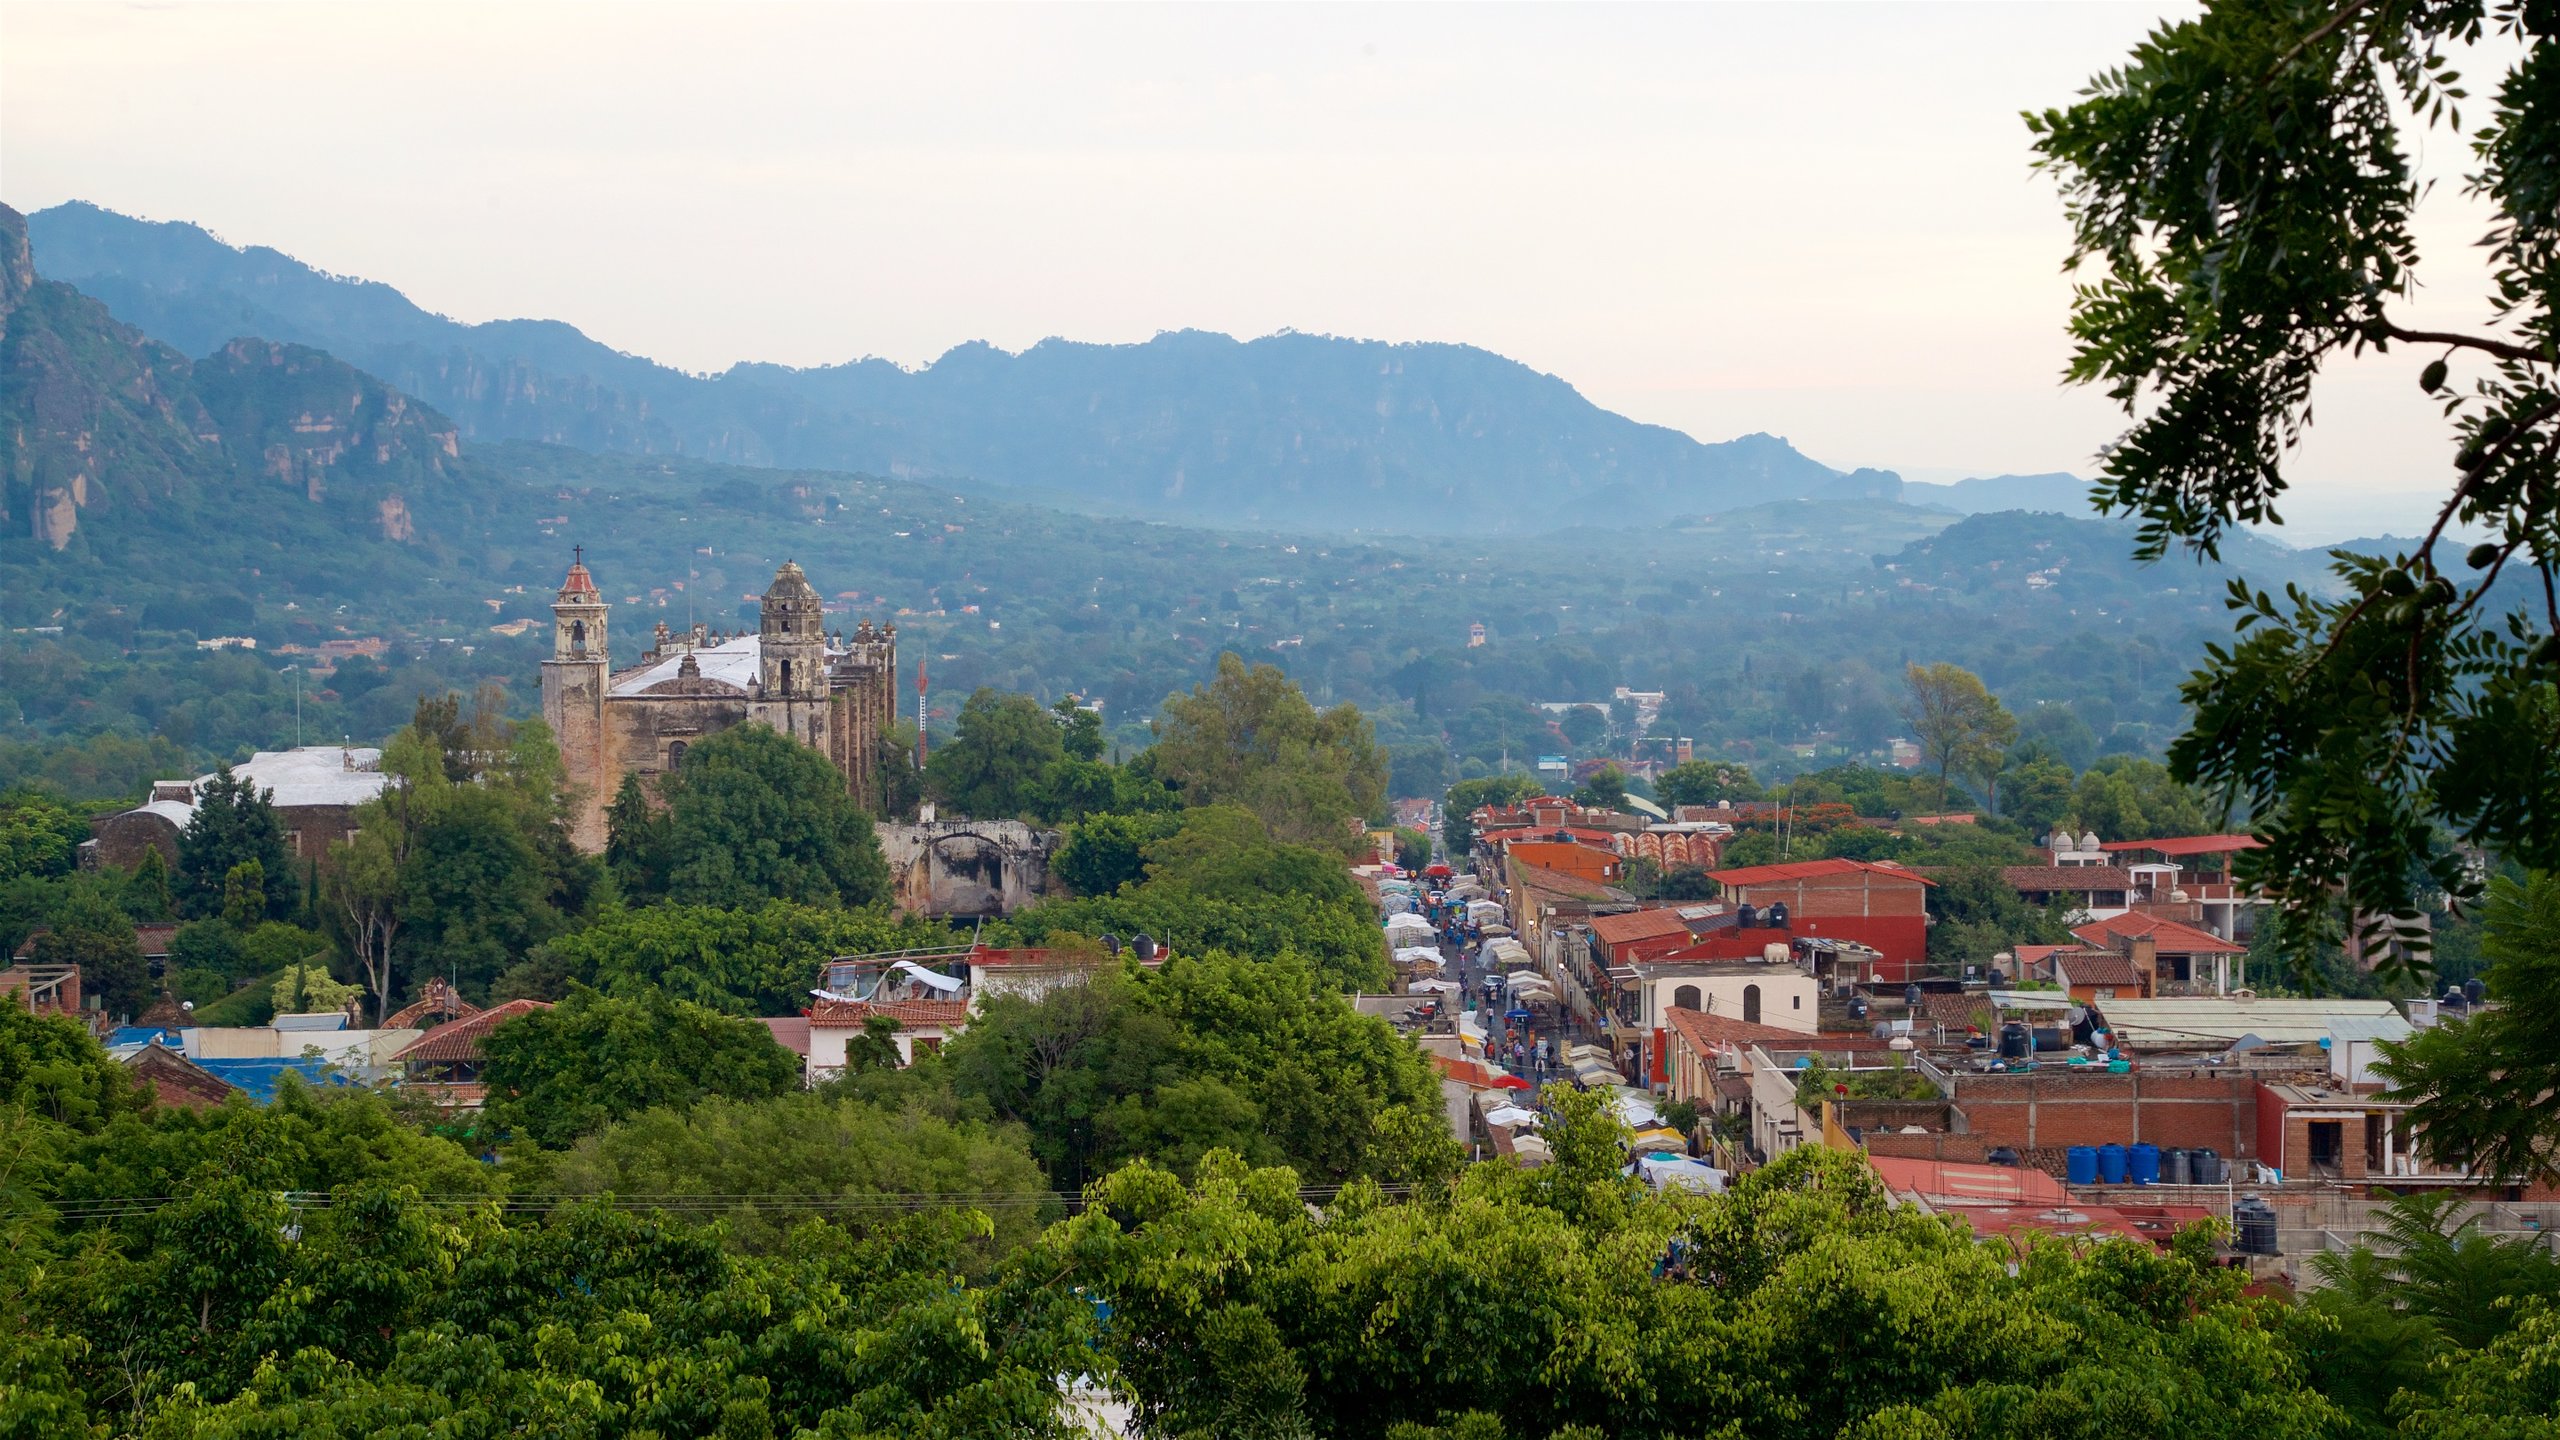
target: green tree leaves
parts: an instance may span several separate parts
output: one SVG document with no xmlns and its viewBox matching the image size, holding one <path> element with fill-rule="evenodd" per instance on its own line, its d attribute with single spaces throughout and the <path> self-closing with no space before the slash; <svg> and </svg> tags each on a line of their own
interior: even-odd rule
<svg viewBox="0 0 2560 1440">
<path fill-rule="evenodd" d="M 679 768 L 661 783 L 667 803 L 668 895 L 680 904 L 742 907 L 777 898 L 808 904 L 869 905 L 888 899 L 888 875 L 870 819 L 853 800 L 842 774 L 824 755 L 760 725 L 742 725 L 714 735 L 689 748 Z"/>
<path fill-rule="evenodd" d="M 710 1095 L 759 1100 L 797 1090 L 802 1079 L 799 1058 L 778 1044 L 764 1026 L 649 990 L 618 998 L 580 987 L 557 1005 L 507 1020 L 482 1040 L 482 1079 L 488 1091 L 482 1119 L 494 1130 L 519 1134 L 546 1148 L 560 1148 L 616 1119 L 658 1107 L 686 1107 Z"/>
<path fill-rule="evenodd" d="M 1295 684 L 1275 666 L 1249 665 L 1233 654 L 1221 654 L 1213 681 L 1168 699 L 1155 726 L 1154 770 L 1191 805 L 1235 804 L 1252 811 L 1280 840 L 1350 853 L 1365 819 L 1383 810 L 1388 766 L 1366 718 L 1349 703 L 1318 713 Z"/>
</svg>

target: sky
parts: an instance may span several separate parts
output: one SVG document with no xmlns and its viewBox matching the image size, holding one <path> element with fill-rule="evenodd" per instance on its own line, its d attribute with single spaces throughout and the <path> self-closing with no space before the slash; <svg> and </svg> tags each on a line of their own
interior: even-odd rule
<svg viewBox="0 0 2560 1440">
<path fill-rule="evenodd" d="M 1131 341 L 1179 327 L 1474 343 L 1563 378 L 1605 407 L 1711 441 L 1766 430 L 1833 466 L 1878 465 L 1917 479 L 2091 468 L 2123 420 L 2100 395 L 2064 389 L 2067 231 L 2050 183 L 2033 175 L 2021 111 L 2059 105 L 2175 8 L 2152 3 L 1476 7 L 700 4 L 0 4 L 0 199 L 25 211 L 75 198 L 280 249 L 324 270 L 379 280 L 456 319 L 561 318 L 614 346 L 697 371 L 751 359 L 809 366 L 875 355 L 918 366 L 960 342 Z M 2414 379 L 2424 356 L 2393 356 L 2326 381 L 2283 537 L 2297 544 L 2420 527 L 2444 489 L 2450 446 Z M 2477 324 L 2479 215 L 2448 168 L 2419 216 L 2433 287 L 2410 312 L 2414 322 Z M 2449 136 L 2428 160 L 2459 164 Z"/>
</svg>

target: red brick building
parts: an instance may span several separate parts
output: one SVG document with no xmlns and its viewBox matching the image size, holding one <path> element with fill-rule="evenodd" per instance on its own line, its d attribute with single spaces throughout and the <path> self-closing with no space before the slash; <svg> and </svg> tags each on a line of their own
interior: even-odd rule
<svg viewBox="0 0 2560 1440">
<path fill-rule="evenodd" d="M 1726 901 L 1735 905 L 1748 904 L 1765 913 L 1772 904 L 1786 905 L 1789 928 L 1797 935 L 1856 942 L 1879 952 L 1879 979 L 1897 985 L 1922 974 L 1926 963 L 1927 924 L 1926 893 L 1932 882 L 1902 866 L 1847 859 L 1825 859 L 1709 872 L 1724 888 Z"/>
</svg>

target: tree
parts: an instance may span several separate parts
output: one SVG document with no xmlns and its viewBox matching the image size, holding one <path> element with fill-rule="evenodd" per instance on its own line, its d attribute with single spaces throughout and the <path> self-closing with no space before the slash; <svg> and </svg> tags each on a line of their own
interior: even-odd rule
<svg viewBox="0 0 2560 1440">
<path fill-rule="evenodd" d="M 291 964 L 277 980 L 272 991 L 274 1009 L 280 1014 L 311 1013 L 338 1011 L 363 993 L 363 987 L 338 981 L 329 972 L 325 964 L 314 963 L 314 958 L 304 958 Z"/>
<path fill-rule="evenodd" d="M 545 1148 L 559 1148 L 618 1119 L 658 1107 L 685 1108 L 708 1096 L 763 1100 L 798 1089 L 801 1064 L 757 1021 L 732 1017 L 649 988 L 614 997 L 580 986 L 557 1005 L 510 1019 L 484 1037 L 481 1077 L 489 1094 L 484 1114 L 491 1127 L 518 1134 Z"/>
<path fill-rule="evenodd" d="M 2539 868 L 2560 867 L 2560 814 L 2538 800 L 2560 788 L 2560 587 L 2560 351 L 2552 313 L 2560 280 L 2547 177 L 2560 111 L 2548 103 L 2550 18 L 2531 0 L 2477 6 L 2297 5 L 2249 0 L 2159 28 L 2124 65 L 2099 75 L 2078 104 L 2029 116 L 2040 168 L 2057 179 L 2074 232 L 2067 264 L 2097 271 L 2075 290 L 2071 381 L 2103 386 L 2132 424 L 2104 453 L 2097 501 L 2141 517 L 2140 554 L 2156 557 L 2179 545 L 2213 556 L 2229 526 L 2276 521 L 2290 453 L 2311 429 L 2314 382 L 2330 358 L 2401 346 L 2429 358 L 2417 383 L 2442 405 L 2454 477 L 2422 542 L 2390 557 L 2336 553 L 2337 596 L 2231 587 L 2241 633 L 2184 686 L 2193 721 L 2168 752 L 2176 776 L 2242 802 L 2264 847 L 2241 858 L 2241 874 L 2276 896 L 2275 940 L 2300 962 L 2341 938 L 2350 916 L 2423 954 L 2415 898 L 2428 890 L 2469 898 L 2478 884 L 2437 831 Z M 2469 192 L 2492 208 L 2482 324 L 2439 330 L 2410 326 L 2421 271 L 2410 224 L 2418 156 L 2436 148 L 2470 152 Z M 2469 130 L 2447 53 L 2493 28 L 2518 42 L 2485 53 L 2503 65 L 2483 124 Z M 2457 524 L 2485 538 L 2467 550 L 2438 542 Z"/>
<path fill-rule="evenodd" d="M 2129 756 L 2105 756 L 2082 775 L 2070 795 L 2070 810 L 2079 823 L 2110 841 L 2204 834 L 2212 823 L 2204 796 L 2176 780 L 2168 768 L 2155 761 Z"/>
<path fill-rule="evenodd" d="M 1096 814 L 1070 825 L 1050 865 L 1052 875 L 1081 897 L 1110 895 L 1145 878 L 1145 848 L 1174 833 L 1181 823 L 1178 816 L 1163 814 L 1114 814 Z"/>
<path fill-rule="evenodd" d="M 842 772 L 824 755 L 763 726 L 750 724 L 720 732 L 689 748 L 677 770 L 660 782 L 668 803 L 669 896 L 680 903 L 737 906 L 775 899 L 854 906 L 881 903 L 888 899 L 888 873 L 870 819 L 853 799 Z"/>
<path fill-rule="evenodd" d="M 1475 835 L 1472 816 L 1479 808 L 1512 806 L 1545 792 L 1533 777 L 1518 774 L 1490 776 L 1462 781 L 1450 787 L 1443 801 L 1443 839 L 1452 856 L 1464 857 L 1473 847 Z"/>
<path fill-rule="evenodd" d="M 1574 795 L 1576 804 L 1598 809 L 1616 810 L 1624 807 L 1627 795 L 1627 778 L 1624 771 L 1613 762 L 1601 766 Z"/>
<path fill-rule="evenodd" d="M 1925 759 L 1937 769 L 1939 805 L 1948 803 L 1950 773 L 1995 773 L 2001 751 L 2017 736 L 2017 722 L 1974 674 L 1953 664 L 1908 665 L 1904 714 Z"/>
<path fill-rule="evenodd" d="M 2541 871 L 2522 883 L 2502 875 L 2488 886 L 2481 949 L 2492 965 L 2484 977 L 2496 1006 L 2425 1029 L 2399 1045 L 2387 1045 L 2377 1069 L 2391 1085 L 2391 1097 L 2407 1100 L 2420 1143 L 2432 1157 L 2515 1182 L 2560 1182 L 2560 1109 L 2548 1101 L 2560 1088 L 2560 1030 L 2549 1018 L 2560 1013 L 2560 877 Z"/>
<path fill-rule="evenodd" d="M 0 881 L 24 877 L 48 878 L 69 875 L 75 867 L 78 845 L 88 838 L 88 828 L 80 817 L 49 796 L 37 792 L 21 791 L 0 797 Z"/>
<path fill-rule="evenodd" d="M 38 964 L 75 964 L 80 967 L 82 994 L 98 996 L 108 1016 L 130 1016 L 149 1001 L 149 974 L 130 918 L 117 908 L 102 886 L 94 882 L 74 885 L 50 919 L 50 928 L 34 940 L 32 958 Z"/>
<path fill-rule="evenodd" d="M 1455 764 L 1446 745 L 1434 741 L 1394 746 L 1390 753 L 1390 797 L 1400 799 L 1435 797 L 1441 795 L 1459 778 Z"/>
<path fill-rule="evenodd" d="M 147 848 L 124 888 L 121 903 L 123 909 L 137 921 L 164 922 L 177 918 L 178 912 L 169 870 L 160 850 L 156 845 Z"/>
<path fill-rule="evenodd" d="M 668 888 L 670 863 L 669 823 L 658 807 L 653 804 L 638 775 L 625 773 L 605 814 L 607 833 L 605 861 L 623 895 L 634 897 L 662 897 Z"/>
<path fill-rule="evenodd" d="M 1060 719 L 1027 695 L 1009 694 L 983 687 L 971 694 L 958 716 L 955 738 L 932 752 L 925 775 L 929 789 L 957 815 L 985 819 L 1017 818 L 1033 814 L 1034 792 L 1047 769 L 1066 757 Z"/>
<path fill-rule="evenodd" d="M 1597 706 L 1574 706 L 1567 709 L 1558 723 L 1566 739 L 1577 748 L 1586 749 L 1605 738 L 1608 732 L 1608 718 L 1606 712 Z"/>
<path fill-rule="evenodd" d="M 1253 811 L 1279 837 L 1293 843 L 1321 845 L 1348 855 L 1358 842 L 1360 821 L 1384 808 L 1387 768 L 1368 721 L 1354 705 L 1343 704 L 1319 713 L 1280 669 L 1265 665 L 1250 666 L 1232 653 L 1221 654 L 1213 681 L 1168 699 L 1154 726 L 1156 773 L 1181 792 L 1187 805 L 1238 804 Z"/>
<path fill-rule="evenodd" d="M 691 1212 L 723 1219 L 746 1253 L 781 1253 L 805 1217 L 797 1207 L 775 1207 L 756 1198 L 780 1196 L 825 1203 L 817 1213 L 860 1230 L 891 1221 L 918 1197 L 945 1196 L 952 1209 L 981 1208 L 991 1221 L 990 1242 L 997 1258 L 1027 1243 L 1038 1231 L 1045 1180 L 1017 1130 L 968 1121 L 918 1100 L 893 1109 L 822 1091 L 757 1100 L 706 1097 L 687 1110 L 651 1108 L 581 1138 L 545 1169 L 545 1185 L 569 1194 L 736 1196 L 722 1209 L 693 1202 Z"/>
<path fill-rule="evenodd" d="M 178 890 L 187 914 L 200 918 L 220 913 L 226 901 L 226 884 L 238 865 L 257 864 L 265 899 L 262 916 L 280 918 L 291 911 L 293 900 L 292 866 L 285 844 L 283 827 L 273 807 L 271 794 L 234 775 L 226 764 L 199 787 L 192 816 L 179 836 Z"/>
<path fill-rule="evenodd" d="M 854 910 L 777 901 L 746 910 L 670 904 L 607 912 L 590 925 L 552 939 L 534 950 L 533 961 L 561 978 L 561 994 L 572 980 L 619 996 L 661 991 L 692 1003 L 740 1017 L 796 1013 L 807 1004 L 810 989 L 821 981 L 818 967 L 830 956 L 918 949 L 951 942 L 949 928 L 925 919 L 905 919 L 880 908 Z"/>
<path fill-rule="evenodd" d="M 1713 805 L 1720 801 L 1746 801 L 1764 798 L 1765 792 L 1745 763 L 1726 760 L 1692 760 L 1675 765 L 1659 774 L 1652 783 L 1657 800 L 1666 807 L 1685 805 Z"/>
<path fill-rule="evenodd" d="M 1061 728 L 1061 743 L 1065 758 L 1089 762 L 1102 761 L 1107 749 L 1099 710 L 1085 707 L 1076 696 L 1063 696 L 1050 707 Z"/>
</svg>

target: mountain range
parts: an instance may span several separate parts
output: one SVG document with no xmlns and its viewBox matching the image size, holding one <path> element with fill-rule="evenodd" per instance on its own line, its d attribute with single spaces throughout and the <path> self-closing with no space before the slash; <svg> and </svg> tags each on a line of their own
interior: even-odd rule
<svg viewBox="0 0 2560 1440">
<path fill-rule="evenodd" d="M 1788 498 L 1896 500 L 1961 513 L 2028 506 L 2085 512 L 2084 485 L 2068 476 L 2006 476 L 1945 486 L 1907 485 L 1889 471 L 1838 471 L 1763 433 L 1711 444 L 1600 409 L 1560 379 L 1470 345 L 1398 344 L 1285 332 L 1250 340 L 1186 330 L 1123 346 L 1048 340 L 1015 354 L 980 342 L 958 346 L 919 370 L 872 358 L 810 369 L 751 363 L 701 377 L 615 350 L 556 320 L 461 323 L 422 309 L 388 285 L 327 274 L 269 247 L 237 248 L 190 224 L 146 222 L 76 201 L 28 217 L 40 272 L 104 303 L 116 317 L 188 356 L 211 356 L 246 335 L 327 352 L 448 417 L 463 440 L 533 440 L 590 450 L 922 478 L 1011 490 L 1121 514 L 1236 527 L 1424 533 L 1542 531 L 1572 524 L 1651 522 Z"/>
</svg>

